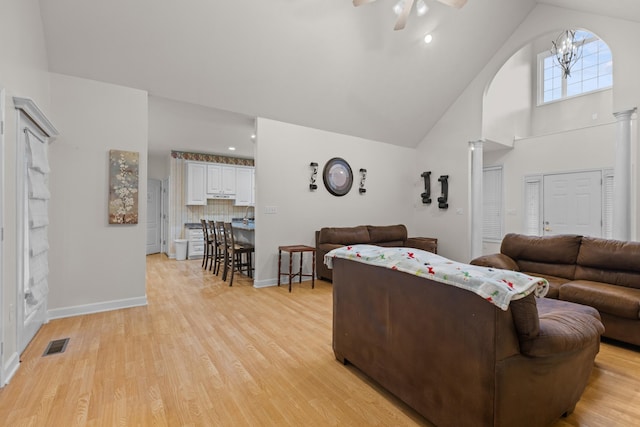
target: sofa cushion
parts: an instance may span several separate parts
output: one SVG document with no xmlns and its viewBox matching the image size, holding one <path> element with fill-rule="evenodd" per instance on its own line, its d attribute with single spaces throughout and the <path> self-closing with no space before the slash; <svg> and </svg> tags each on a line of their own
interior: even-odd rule
<svg viewBox="0 0 640 427">
<path fill-rule="evenodd" d="M 326 253 L 331 251 L 331 250 L 339 248 L 345 246 L 342 244 L 324 243 L 318 245 L 318 249 Z"/>
<path fill-rule="evenodd" d="M 599 313 L 591 307 L 581 305 L 568 302 L 545 298 L 537 299 L 538 313 L 540 321 L 540 331 L 538 336 L 532 339 L 521 341 L 521 349 L 522 353 L 532 357 L 542 357 L 551 356 L 559 353 L 579 350 L 593 344 L 595 337 L 599 337 L 604 331 L 604 327 L 601 323 Z"/>
<path fill-rule="evenodd" d="M 564 278 L 550 275 L 542 274 L 538 272 L 532 272 L 524 272 L 523 273 L 531 276 L 543 278 L 547 280 L 549 284 L 548 290 L 545 296 L 549 298 L 558 299 L 559 297 L 559 290 L 561 286 L 569 281 L 569 279 Z"/>
<path fill-rule="evenodd" d="M 369 225 L 367 226 L 371 244 L 377 244 L 383 242 L 401 242 L 395 246 L 403 246 L 404 242 L 407 238 L 407 230 L 405 226 L 401 224 L 397 225 L 385 226 L 373 226 Z"/>
<path fill-rule="evenodd" d="M 534 261 L 540 263 L 561 264 L 570 265 L 575 264 L 580 246 L 582 237 L 577 235 L 543 236 L 530 236 L 511 233 L 504 236 L 501 246 L 501 253 L 505 254 L 517 261 L 524 260 Z"/>
<path fill-rule="evenodd" d="M 578 255 L 575 279 L 607 283 L 640 289 L 640 242 L 631 242 L 610 240 L 588 237 L 584 237 L 583 242 Z"/>
<path fill-rule="evenodd" d="M 613 270 L 619 270 L 640 272 L 640 242 L 620 241 L 589 237 L 583 237 L 582 242 L 577 260 L 577 264 L 584 266 Z"/>
<path fill-rule="evenodd" d="M 575 264 L 563 264 L 545 263 L 526 260 L 517 260 L 520 271 L 536 272 L 531 274 L 554 276 L 552 277 L 563 278 L 567 281 L 574 279 L 575 272 L 576 268 Z"/>
<path fill-rule="evenodd" d="M 602 312 L 621 317 L 635 320 L 640 319 L 640 290 L 604 283 L 582 280 L 567 282 L 560 289 L 560 299 L 574 302 L 591 306 Z"/>
<path fill-rule="evenodd" d="M 352 244 L 366 244 L 371 242 L 369 232 L 367 226 L 358 226 L 354 227 L 327 227 L 320 229 L 318 237 L 318 243 L 328 243 L 345 245 Z"/>
</svg>

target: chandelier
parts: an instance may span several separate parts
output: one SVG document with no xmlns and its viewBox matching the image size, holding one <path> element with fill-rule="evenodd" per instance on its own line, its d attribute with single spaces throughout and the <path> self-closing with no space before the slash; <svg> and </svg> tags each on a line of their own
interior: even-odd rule
<svg viewBox="0 0 640 427">
<path fill-rule="evenodd" d="M 554 56 L 563 73 L 563 78 L 571 77 L 571 68 L 580 58 L 582 54 L 582 41 L 576 41 L 576 30 L 564 30 L 555 41 L 552 41 L 552 47 L 551 52 Z"/>
</svg>

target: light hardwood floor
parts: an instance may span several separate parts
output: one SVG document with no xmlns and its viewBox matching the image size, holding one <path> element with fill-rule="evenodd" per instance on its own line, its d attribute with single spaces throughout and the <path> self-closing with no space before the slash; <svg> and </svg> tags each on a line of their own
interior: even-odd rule
<svg viewBox="0 0 640 427">
<path fill-rule="evenodd" d="M 373 383 L 351 366 L 344 366 L 335 360 L 331 346 L 331 284 L 319 280 L 312 291 L 309 283 L 295 284 L 290 294 L 286 287 L 254 289 L 250 281 L 242 276 L 231 287 L 200 267 L 200 261 L 171 261 L 160 255 L 147 256 L 147 284 L 148 306 L 51 321 L 42 328 L 23 354 L 21 367 L 9 385 L 0 391 L 0 425 L 13 426 L 305 426 L 430 426 L 426 420 Z M 558 421 L 557 426 L 639 426 L 640 414 L 640 353 L 638 349 L 603 343 L 588 387 L 572 416 Z M 49 340 L 71 337 L 65 353 L 45 357 L 41 356 Z"/>
</svg>

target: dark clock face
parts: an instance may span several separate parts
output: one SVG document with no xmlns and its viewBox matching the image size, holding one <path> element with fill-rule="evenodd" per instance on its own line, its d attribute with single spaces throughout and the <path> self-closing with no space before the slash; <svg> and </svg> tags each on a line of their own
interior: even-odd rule
<svg viewBox="0 0 640 427">
<path fill-rule="evenodd" d="M 342 196 L 346 194 L 350 191 L 353 181 L 353 176 L 352 171 L 348 163 L 343 158 L 331 158 L 326 164 L 323 171 L 323 179 L 325 186 L 330 193 L 336 196 Z"/>
</svg>

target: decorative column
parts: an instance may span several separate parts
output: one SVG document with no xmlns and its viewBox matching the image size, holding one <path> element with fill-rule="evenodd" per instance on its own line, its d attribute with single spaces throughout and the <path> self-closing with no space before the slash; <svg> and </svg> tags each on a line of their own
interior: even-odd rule
<svg viewBox="0 0 640 427">
<path fill-rule="evenodd" d="M 480 140 L 468 142 L 471 152 L 471 254 L 471 260 L 482 255 L 483 235 L 483 145 L 484 141 Z"/>
<path fill-rule="evenodd" d="M 634 109 L 613 113 L 617 120 L 615 161 L 614 172 L 613 205 L 613 219 L 612 230 L 613 238 L 617 240 L 631 240 L 631 175 L 631 118 L 636 109 Z"/>
</svg>

